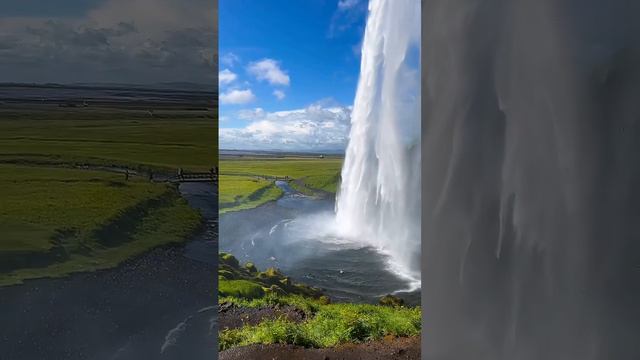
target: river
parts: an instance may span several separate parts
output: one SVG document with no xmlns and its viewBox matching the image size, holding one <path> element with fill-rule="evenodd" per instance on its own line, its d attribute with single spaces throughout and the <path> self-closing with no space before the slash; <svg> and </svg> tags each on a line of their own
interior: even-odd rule
<svg viewBox="0 0 640 360">
<path fill-rule="evenodd" d="M 156 248 L 115 268 L 91 273 L 81 273 L 59 279 L 40 279 L 27 281 L 21 285 L 0 288 L 0 317 L 2 321 L 0 332 L 0 357 L 4 359 L 92 360 L 175 359 L 214 359 L 217 353 L 217 332 L 215 328 L 217 239 L 217 192 L 213 184 L 197 183 L 180 184 L 180 193 L 194 207 L 201 211 L 205 220 L 203 230 L 185 245 Z"/>
<path fill-rule="evenodd" d="M 388 257 L 376 249 L 363 245 L 365 242 L 355 242 L 340 238 L 332 230 L 335 225 L 334 198 L 317 198 L 304 195 L 294 190 L 285 181 L 277 181 L 276 185 L 284 191 L 284 195 L 279 199 L 253 209 L 227 213 L 220 217 L 220 251 L 232 253 L 242 262 L 252 261 L 260 269 L 276 267 L 297 281 L 322 288 L 335 300 L 346 302 L 363 302 L 374 303 L 385 294 L 394 293 L 403 298 L 410 304 L 419 304 L 419 295 L 415 285 L 408 279 L 398 276 L 389 265 Z"/>
</svg>

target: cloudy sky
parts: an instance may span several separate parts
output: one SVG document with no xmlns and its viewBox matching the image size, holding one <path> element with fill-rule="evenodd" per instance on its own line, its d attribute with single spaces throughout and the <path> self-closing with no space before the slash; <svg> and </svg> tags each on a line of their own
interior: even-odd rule
<svg viewBox="0 0 640 360">
<path fill-rule="evenodd" d="M 1 0 L 0 5 L 0 82 L 68 83 L 81 82 L 110 82 L 144 84 L 178 81 L 215 84 L 217 68 L 216 58 L 217 0 L 66 0 L 62 1 L 42 0 Z"/>
<path fill-rule="evenodd" d="M 343 151 L 346 145 L 350 121 L 351 107 L 355 94 L 360 64 L 360 50 L 367 12 L 367 0 L 220 0 L 219 58 L 220 114 L 220 148 L 225 149 L 250 149 L 304 151 Z"/>
</svg>

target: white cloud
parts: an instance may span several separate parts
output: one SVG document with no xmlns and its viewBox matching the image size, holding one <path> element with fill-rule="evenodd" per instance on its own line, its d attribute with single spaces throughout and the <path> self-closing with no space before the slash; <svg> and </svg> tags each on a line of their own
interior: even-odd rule
<svg viewBox="0 0 640 360">
<path fill-rule="evenodd" d="M 185 81 L 208 83 L 217 76 L 217 50 L 212 45 L 217 36 L 217 25 L 216 7 L 208 0 L 194 0 L 187 2 L 180 0 L 102 0 L 88 2 L 89 9 L 79 14 L 67 16 L 43 16 L 37 11 L 21 16 L 0 16 L 0 78 L 4 81 L 31 82 L 102 82 L 151 83 Z"/>
<path fill-rule="evenodd" d="M 237 111 L 235 115 L 236 118 L 242 120 L 249 120 L 247 121 L 258 119 L 263 117 L 267 113 L 261 108 L 257 108 L 253 109 L 245 109 Z"/>
<path fill-rule="evenodd" d="M 259 80 L 264 80 L 268 81 L 271 85 L 283 85 L 288 86 L 290 82 L 290 77 L 285 71 L 280 68 L 280 64 L 276 60 L 270 59 L 265 59 L 249 64 L 248 69 L 249 73 L 255 76 Z"/>
<path fill-rule="evenodd" d="M 222 104 L 245 104 L 254 101 L 256 98 L 251 89 L 241 90 L 231 90 L 225 93 L 220 94 L 219 99 Z"/>
<path fill-rule="evenodd" d="M 238 119 L 248 120 L 249 124 L 240 128 L 220 128 L 220 147 L 226 149 L 308 151 L 343 151 L 346 146 L 350 124 L 351 107 L 324 107 L 320 105 L 313 105 L 306 108 L 275 112 L 267 112 L 262 109 L 238 111 L 234 117 Z"/>
<path fill-rule="evenodd" d="M 340 0 L 338 3 L 337 8 L 332 17 L 328 31 L 328 37 L 331 38 L 339 36 L 343 33 L 352 29 L 358 24 L 362 23 L 363 20 L 366 19 L 367 9 L 367 2 L 360 0 Z M 364 28 L 360 30 L 364 33 Z"/>
<path fill-rule="evenodd" d="M 235 54 L 230 52 L 224 54 L 220 56 L 220 62 L 224 65 L 228 66 L 229 67 L 233 67 L 235 64 L 240 62 L 240 58 Z"/>
<path fill-rule="evenodd" d="M 274 89 L 273 94 L 278 100 L 283 100 L 286 96 L 285 92 L 281 90 L 275 90 Z"/>
<path fill-rule="evenodd" d="M 341 10 L 345 10 L 350 9 L 354 7 L 359 4 L 360 1 L 358 0 L 340 0 L 338 3 L 338 8 Z"/>
<path fill-rule="evenodd" d="M 224 69 L 219 73 L 219 77 L 218 77 L 220 85 L 225 85 L 231 83 L 237 79 L 237 74 L 236 74 L 229 70 L 228 69 Z"/>
</svg>

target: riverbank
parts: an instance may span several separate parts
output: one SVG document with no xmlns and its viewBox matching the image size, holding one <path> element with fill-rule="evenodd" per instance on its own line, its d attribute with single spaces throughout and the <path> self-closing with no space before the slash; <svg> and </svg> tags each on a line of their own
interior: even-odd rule
<svg viewBox="0 0 640 360">
<path fill-rule="evenodd" d="M 78 272 L 98 270 L 116 266 L 127 259 L 137 256 L 155 247 L 187 241 L 202 225 L 202 216 L 182 199 L 176 186 L 162 181 L 182 169 L 189 172 L 208 171 L 216 165 L 216 123 L 204 94 L 184 92 L 86 88 L 4 86 L 0 90 L 8 100 L 0 105 L 0 196 L 3 200 L 0 215 L 0 285 L 18 284 L 24 280 L 43 277 L 56 278 Z M 80 106 L 60 106 L 84 97 L 83 90 L 92 93 L 91 101 Z M 193 103 L 189 102 L 189 94 L 193 95 Z"/>
<path fill-rule="evenodd" d="M 287 181 L 294 190 L 309 196 L 328 197 L 334 196 L 337 190 L 342 160 L 340 156 L 323 157 L 307 155 L 289 156 L 241 156 L 237 155 L 229 158 L 221 158 L 220 163 L 220 210 L 221 214 L 255 208 L 271 201 L 278 200 L 284 193 L 274 184 L 276 180 Z"/>
<path fill-rule="evenodd" d="M 419 359 L 419 337 L 421 326 L 421 311 L 419 307 L 406 307 L 400 298 L 386 296 L 379 299 L 381 305 L 349 303 L 335 303 L 319 289 L 299 283 L 272 267 L 261 272 L 253 263 L 242 264 L 232 255 L 222 253 L 219 257 L 219 289 L 220 303 L 218 317 L 221 358 L 235 359 L 244 356 L 253 359 L 261 359 L 268 354 L 274 358 L 303 358 L 332 355 L 347 355 L 358 356 L 379 351 L 386 355 L 385 359 Z"/>
<path fill-rule="evenodd" d="M 82 271 L 92 271 L 116 266 L 123 261 L 157 246 L 183 242 L 197 232 L 202 223 L 202 217 L 196 209 L 190 208 L 175 186 L 150 182 L 143 178 L 130 176 L 127 180 L 123 175 L 100 171 L 70 169 L 53 167 L 5 165 L 0 164 L 0 195 L 4 201 L 0 213 L 0 227 L 4 230 L 0 250 L 1 265 L 0 286 L 16 284 L 28 279 L 44 277 L 55 278 Z"/>
<path fill-rule="evenodd" d="M 21 359 L 110 360 L 148 359 L 210 359 L 216 357 L 217 339 L 210 326 L 215 323 L 217 230 L 217 187 L 212 183 L 169 184 L 165 180 L 182 169 L 186 172 L 207 172 L 217 164 L 217 123 L 214 94 L 187 91 L 57 87 L 4 87 L 0 91 L 7 101 L 0 104 L 0 234 L 0 285 L 0 308 L 4 326 L 0 340 L 3 358 Z"/>
<path fill-rule="evenodd" d="M 276 185 L 283 191 L 283 197 L 252 209 L 220 214 L 220 251 L 233 254 L 242 262 L 250 261 L 260 268 L 278 268 L 298 281 L 324 289 L 327 294 L 336 300 L 344 302 L 377 303 L 378 299 L 385 294 L 394 293 L 404 299 L 408 304 L 415 305 L 420 303 L 419 291 L 408 291 L 414 288 L 411 281 L 396 274 L 391 268 L 388 257 L 382 252 L 357 239 L 343 239 L 336 235 L 335 223 L 334 202 L 332 198 L 307 196 L 295 190 L 285 181 L 277 181 Z"/>
<path fill-rule="evenodd" d="M 135 359 L 210 359 L 216 356 L 217 338 L 211 327 L 215 321 L 216 285 L 217 281 L 215 254 L 217 250 L 216 192 L 211 184 L 194 184 L 181 188 L 181 194 L 191 206 L 198 207 L 205 219 L 205 225 L 187 242 L 158 247 L 132 258 L 113 268 L 91 272 L 82 272 L 58 279 L 42 279 L 28 280 L 22 284 L 0 288 L 0 313 L 5 325 L 0 345 L 5 357 L 15 359 L 124 360 Z"/>
<path fill-rule="evenodd" d="M 382 340 L 358 344 L 349 344 L 327 349 L 314 349 L 285 344 L 257 345 L 235 348 L 221 352 L 218 360 L 243 360 L 247 359 L 258 360 L 319 360 L 338 359 L 361 360 L 421 360 L 420 336 L 403 338 L 389 337 Z"/>
</svg>

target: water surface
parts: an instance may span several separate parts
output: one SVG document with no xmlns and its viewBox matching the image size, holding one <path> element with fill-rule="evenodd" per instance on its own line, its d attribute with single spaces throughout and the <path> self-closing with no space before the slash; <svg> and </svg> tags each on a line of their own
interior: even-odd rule
<svg viewBox="0 0 640 360">
<path fill-rule="evenodd" d="M 360 242 L 343 239 L 335 235 L 334 199 L 319 199 L 303 195 L 292 189 L 286 182 L 279 181 L 275 183 L 286 192 L 280 199 L 250 210 L 226 213 L 220 217 L 220 251 L 230 252 L 242 262 L 253 261 L 258 268 L 276 267 L 297 281 L 323 288 L 328 295 L 339 301 L 376 302 L 380 296 L 396 292 L 415 304 L 419 301 L 417 292 L 405 293 L 401 292 L 412 287 L 411 282 L 395 274 L 389 267 L 388 257 L 377 250 Z"/>
</svg>

